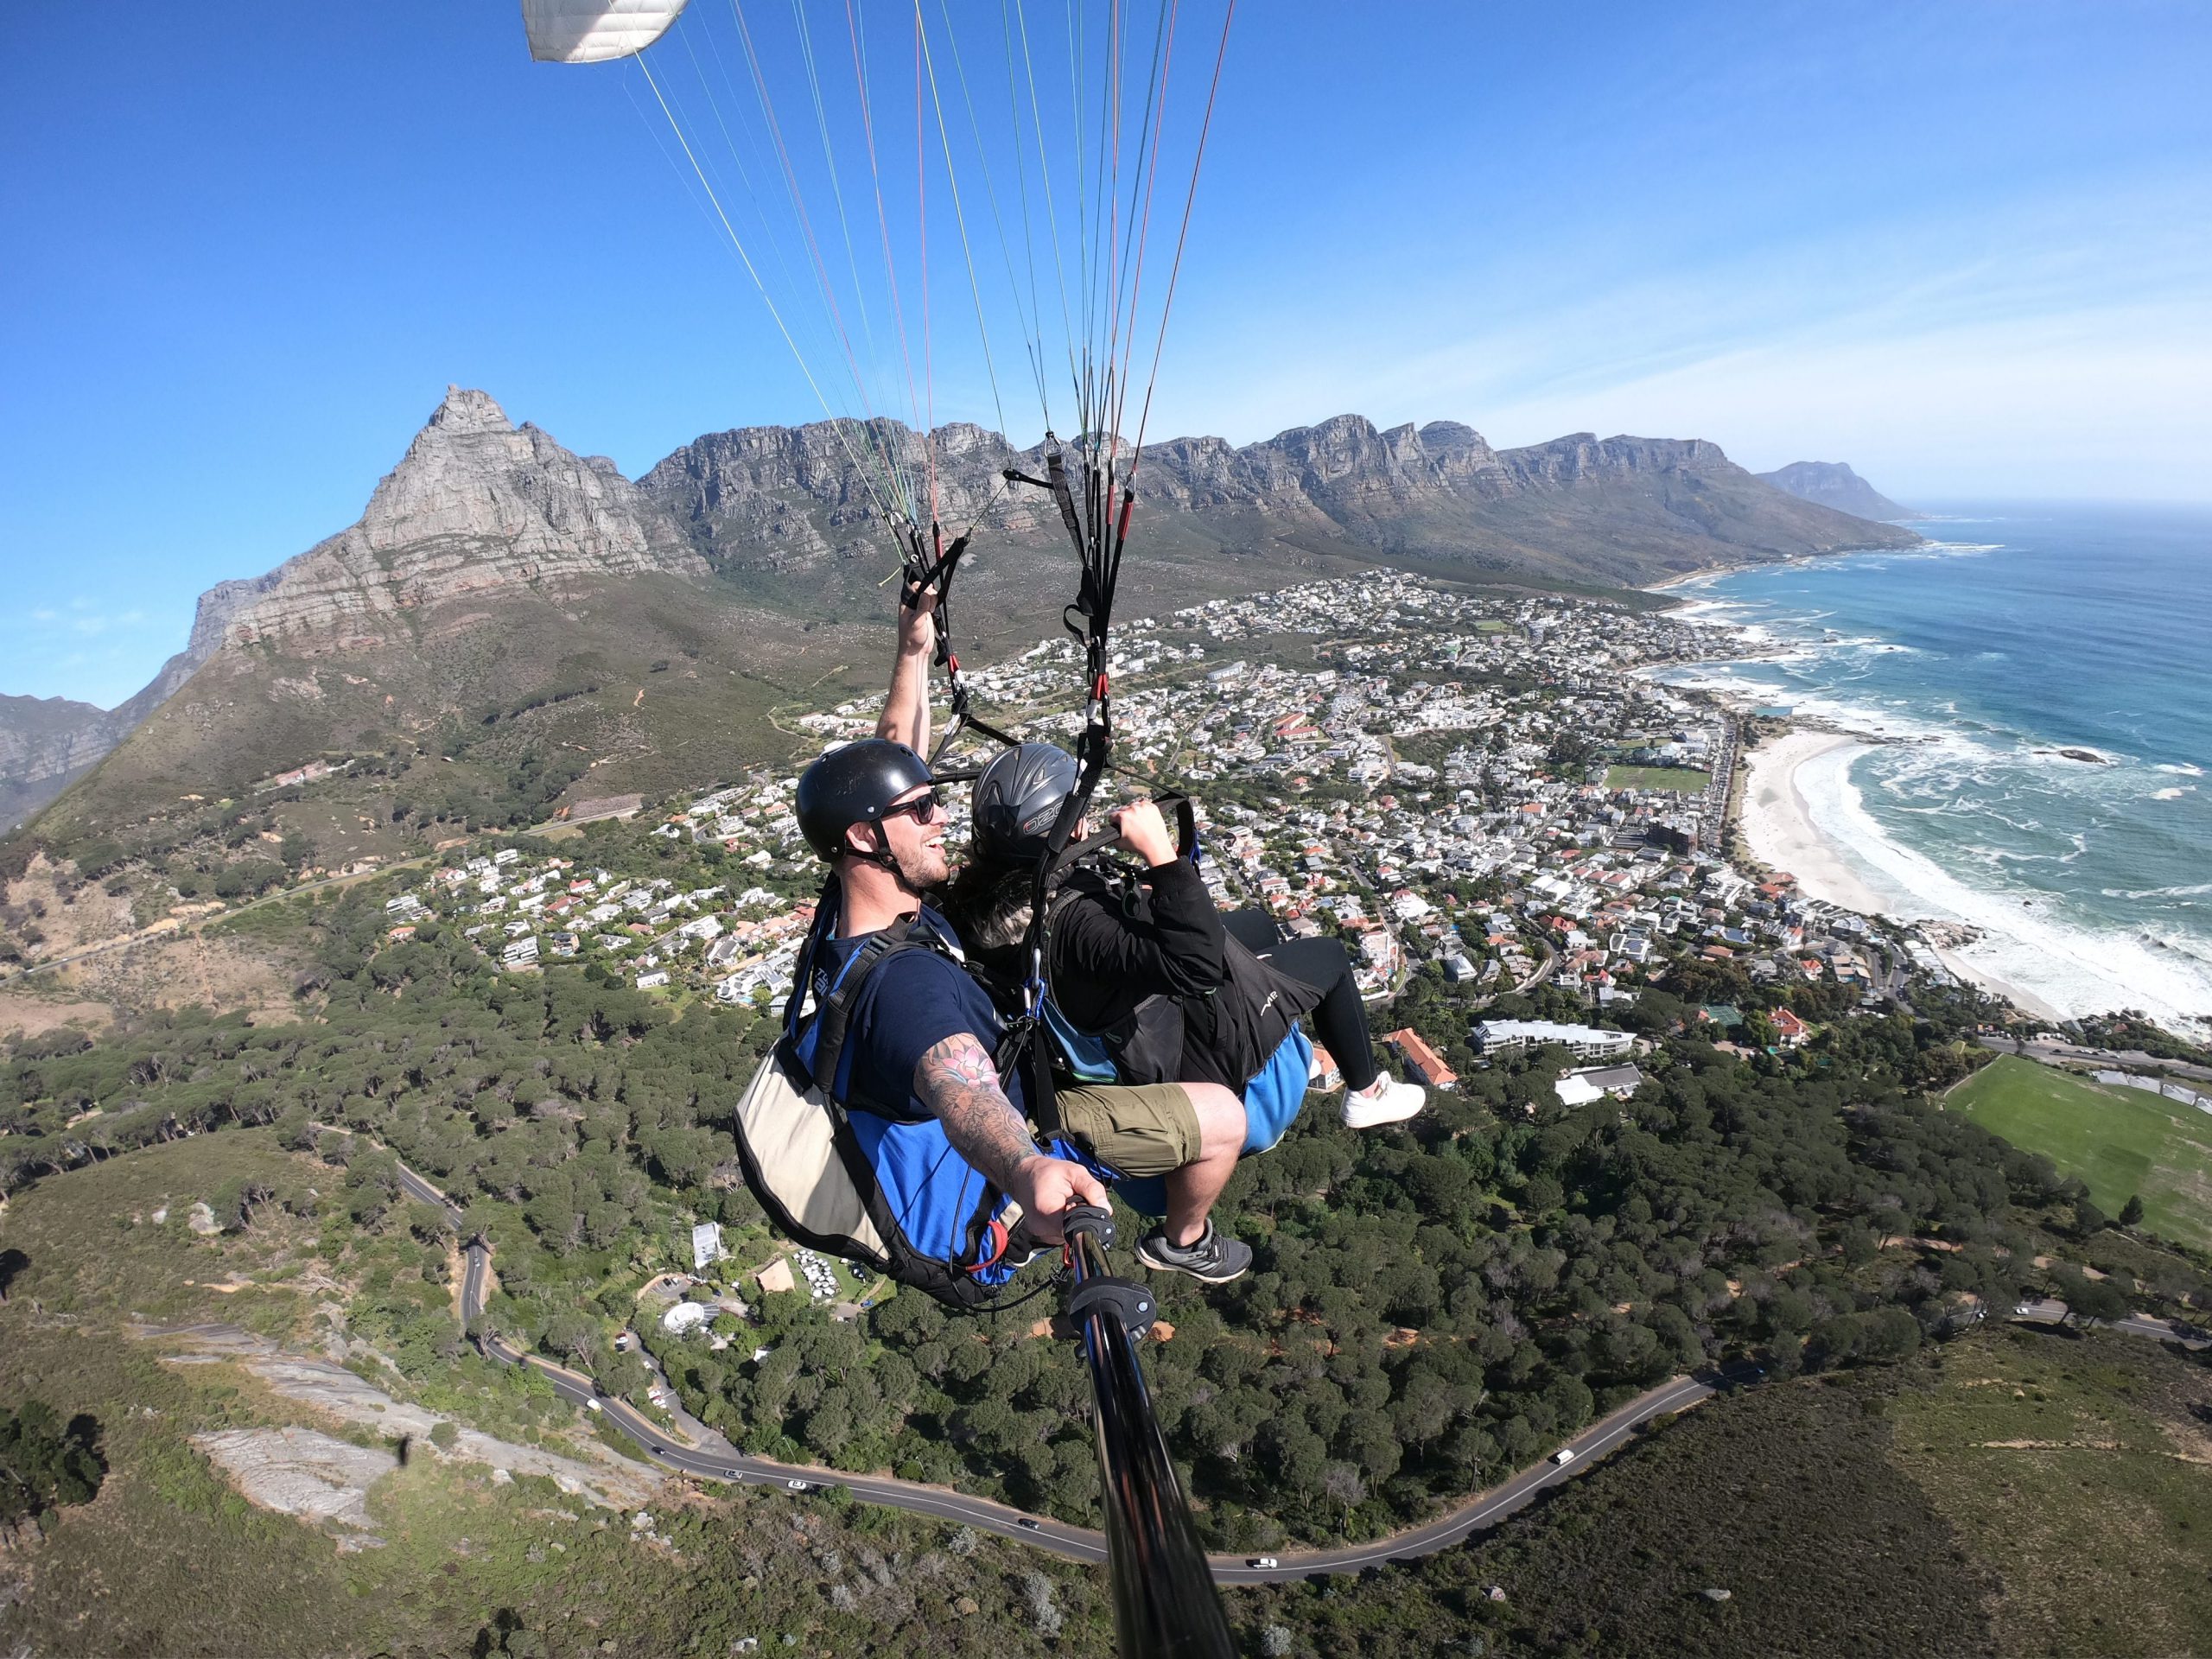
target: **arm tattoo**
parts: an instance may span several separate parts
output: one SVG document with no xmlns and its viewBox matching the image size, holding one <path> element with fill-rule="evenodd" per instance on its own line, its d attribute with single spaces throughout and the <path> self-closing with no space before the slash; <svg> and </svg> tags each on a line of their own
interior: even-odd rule
<svg viewBox="0 0 2212 1659">
<path fill-rule="evenodd" d="M 991 1057 L 973 1035 L 963 1033 L 949 1038 L 928 1050 L 917 1064 L 912 1083 L 914 1091 L 938 1117 L 954 1148 L 1002 1189 L 1020 1161 L 1036 1154 L 1039 1150 L 1027 1126 L 1002 1090 Z"/>
</svg>

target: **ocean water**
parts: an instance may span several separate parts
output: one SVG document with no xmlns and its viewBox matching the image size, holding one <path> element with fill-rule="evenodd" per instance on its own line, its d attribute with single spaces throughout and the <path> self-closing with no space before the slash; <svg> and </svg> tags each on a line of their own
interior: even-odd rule
<svg viewBox="0 0 2212 1659">
<path fill-rule="evenodd" d="M 1747 704 L 1783 707 L 1883 741 L 1816 760 L 1797 775 L 1814 820 L 1859 876 L 1902 916 L 1962 920 L 1986 931 L 1968 958 L 2067 1015 L 2132 1007 L 2194 1037 L 2212 1034 L 2212 509 L 2086 505 L 1955 506 L 1913 525 L 1935 544 L 1914 552 L 1858 554 L 1706 577 L 1681 590 L 1704 620 L 1741 626 L 1753 659 L 1669 671 L 1664 678 L 1711 688 Z M 2094 753 L 2098 763 L 2065 757 L 2065 747 Z"/>
</svg>

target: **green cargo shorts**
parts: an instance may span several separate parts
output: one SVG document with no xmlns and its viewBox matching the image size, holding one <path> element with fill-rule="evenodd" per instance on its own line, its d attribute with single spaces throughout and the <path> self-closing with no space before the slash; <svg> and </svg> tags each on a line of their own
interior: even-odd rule
<svg viewBox="0 0 2212 1659">
<path fill-rule="evenodd" d="M 1055 1090 L 1058 1124 L 1045 1126 L 1065 1134 L 1098 1160 L 1130 1178 L 1163 1175 L 1197 1161 L 1201 1151 L 1201 1133 L 1196 1109 L 1186 1090 L 1176 1084 L 1142 1085 L 1077 1084 Z"/>
</svg>

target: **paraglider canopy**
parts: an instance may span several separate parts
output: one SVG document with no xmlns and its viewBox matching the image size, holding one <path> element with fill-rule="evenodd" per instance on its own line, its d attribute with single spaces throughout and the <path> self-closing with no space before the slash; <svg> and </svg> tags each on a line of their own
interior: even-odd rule
<svg viewBox="0 0 2212 1659">
<path fill-rule="evenodd" d="M 569 63 L 594 63 L 632 55 L 658 41 L 683 10 L 687 0 L 522 0 L 522 10 L 531 55 L 535 60 Z"/>
</svg>

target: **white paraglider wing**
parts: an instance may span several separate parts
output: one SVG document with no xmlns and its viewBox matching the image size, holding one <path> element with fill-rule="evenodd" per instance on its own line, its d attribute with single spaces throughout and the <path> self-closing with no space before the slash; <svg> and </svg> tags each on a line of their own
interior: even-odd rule
<svg viewBox="0 0 2212 1659">
<path fill-rule="evenodd" d="M 522 10 L 532 59 L 541 61 L 592 63 L 634 55 L 658 40 L 683 10 L 687 0 L 522 0 Z"/>
</svg>

